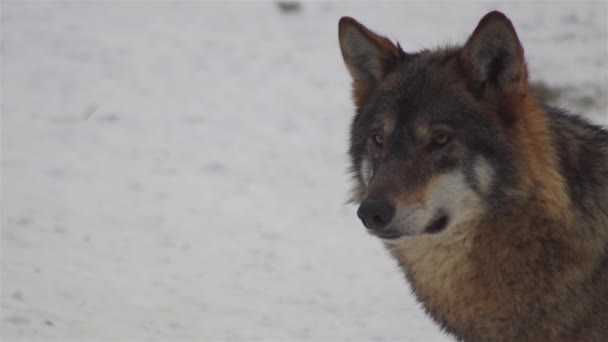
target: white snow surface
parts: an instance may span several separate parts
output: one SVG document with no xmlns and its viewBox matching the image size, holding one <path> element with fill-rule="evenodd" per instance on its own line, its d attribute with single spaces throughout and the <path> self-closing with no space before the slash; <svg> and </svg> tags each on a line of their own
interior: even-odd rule
<svg viewBox="0 0 608 342">
<path fill-rule="evenodd" d="M 607 2 L 516 3 L 478 2 L 425 3 L 421 2 L 304 2 L 300 11 L 285 14 L 274 2 L 159 2 L 145 1 L 39 2 L 2 2 L 1 7 L 1 233 L 1 340 L 127 341 L 132 340 L 369 340 L 436 341 L 452 339 L 437 328 L 415 300 L 401 272 L 378 240 L 370 237 L 355 216 L 356 206 L 345 204 L 349 188 L 347 148 L 348 128 L 353 113 L 349 80 L 337 43 L 337 22 L 342 15 L 353 16 L 371 28 L 399 41 L 406 51 L 465 41 L 485 12 L 498 8 L 511 18 L 524 45 L 532 77 L 574 94 L 566 105 L 577 110 L 577 98 L 594 100 L 584 113 L 598 123 L 606 123 L 606 96 L 608 88 Z"/>
</svg>

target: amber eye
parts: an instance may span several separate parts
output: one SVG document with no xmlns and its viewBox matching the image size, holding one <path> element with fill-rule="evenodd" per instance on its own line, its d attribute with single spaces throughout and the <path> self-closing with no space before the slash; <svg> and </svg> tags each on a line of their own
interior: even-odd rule
<svg viewBox="0 0 608 342">
<path fill-rule="evenodd" d="M 444 146 L 448 143 L 450 142 L 451 138 L 449 135 L 445 134 L 441 133 L 443 134 L 437 134 L 437 135 L 433 137 L 433 145 L 437 146 L 435 147 L 440 147 Z"/>
<path fill-rule="evenodd" d="M 382 146 L 384 139 L 383 135 L 378 133 L 372 135 L 373 142 L 378 146 Z"/>
</svg>

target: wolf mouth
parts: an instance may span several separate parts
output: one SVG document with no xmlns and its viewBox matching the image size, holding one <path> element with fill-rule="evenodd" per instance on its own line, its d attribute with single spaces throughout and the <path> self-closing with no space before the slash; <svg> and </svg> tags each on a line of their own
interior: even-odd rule
<svg viewBox="0 0 608 342">
<path fill-rule="evenodd" d="M 370 230 L 370 234 L 371 233 L 377 237 L 384 240 L 394 240 L 399 239 L 408 234 L 392 231 L 393 232 L 379 232 Z"/>
<path fill-rule="evenodd" d="M 432 221 L 429 225 L 424 228 L 422 232 L 430 234 L 435 234 L 439 233 L 447 228 L 448 222 L 449 220 L 447 215 L 443 214 L 442 215 L 438 215 L 436 219 Z M 375 236 L 383 240 L 388 241 L 395 241 L 407 236 L 411 236 L 411 234 L 406 233 L 394 230 L 376 231 L 378 230 L 367 229 L 370 234 Z"/>
<path fill-rule="evenodd" d="M 447 226 L 448 220 L 448 216 L 446 215 L 441 215 L 436 219 L 429 224 L 424 230 L 424 232 L 431 234 L 435 234 L 440 232 L 444 230 Z"/>
</svg>

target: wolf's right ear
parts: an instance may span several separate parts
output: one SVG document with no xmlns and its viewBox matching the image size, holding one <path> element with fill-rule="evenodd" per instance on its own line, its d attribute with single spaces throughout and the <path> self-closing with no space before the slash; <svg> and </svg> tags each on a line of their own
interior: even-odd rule
<svg viewBox="0 0 608 342">
<path fill-rule="evenodd" d="M 377 84 L 397 63 L 405 54 L 398 45 L 396 46 L 387 38 L 376 34 L 365 27 L 354 19 L 349 17 L 342 17 L 339 22 L 339 40 L 341 51 L 344 61 L 353 80 L 353 93 L 356 104 L 360 109 Z"/>
</svg>

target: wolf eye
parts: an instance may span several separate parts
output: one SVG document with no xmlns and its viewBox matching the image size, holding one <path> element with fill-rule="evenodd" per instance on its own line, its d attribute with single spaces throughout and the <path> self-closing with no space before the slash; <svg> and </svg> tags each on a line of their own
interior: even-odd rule
<svg viewBox="0 0 608 342">
<path fill-rule="evenodd" d="M 384 138 L 382 134 L 376 133 L 377 134 L 373 134 L 372 137 L 373 142 L 378 146 L 382 146 L 384 139 Z"/>
<path fill-rule="evenodd" d="M 433 145 L 437 147 L 441 147 L 446 145 L 449 141 L 450 143 L 451 138 L 449 135 L 445 134 L 439 134 L 433 137 Z"/>
</svg>

